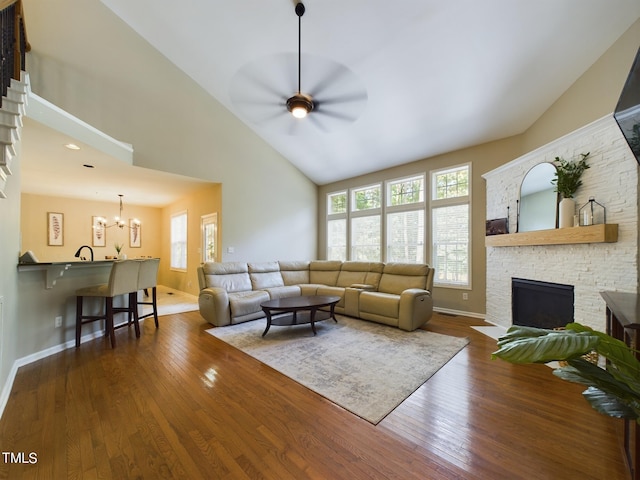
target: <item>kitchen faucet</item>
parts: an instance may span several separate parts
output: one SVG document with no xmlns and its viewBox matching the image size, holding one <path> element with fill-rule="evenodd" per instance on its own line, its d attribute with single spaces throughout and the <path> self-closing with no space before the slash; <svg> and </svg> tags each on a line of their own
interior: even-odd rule
<svg viewBox="0 0 640 480">
<path fill-rule="evenodd" d="M 77 250 L 74 256 L 77 257 L 78 257 L 82 260 L 86 260 L 86 258 L 84 257 L 80 257 L 80 254 L 83 248 L 87 248 L 90 250 L 91 256 L 91 261 L 94 261 L 94 257 L 93 250 L 90 246 L 86 245 L 83 245 Z"/>
</svg>

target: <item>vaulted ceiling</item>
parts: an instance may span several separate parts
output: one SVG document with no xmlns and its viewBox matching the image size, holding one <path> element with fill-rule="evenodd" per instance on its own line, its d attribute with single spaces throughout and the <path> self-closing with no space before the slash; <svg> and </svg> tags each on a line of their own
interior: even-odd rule
<svg viewBox="0 0 640 480">
<path fill-rule="evenodd" d="M 304 120 L 293 119 L 286 109 L 286 99 L 297 92 L 298 19 L 294 0 L 254 0 L 232 1 L 191 0 L 182 6 L 168 0 L 101 0 L 111 10 L 316 183 L 323 184 L 407 162 L 522 133 L 640 17 L 639 0 L 542 0 L 532 1 L 496 0 L 406 0 L 398 3 L 385 0 L 306 0 L 301 25 L 301 92 L 311 94 L 318 107 Z"/>
</svg>

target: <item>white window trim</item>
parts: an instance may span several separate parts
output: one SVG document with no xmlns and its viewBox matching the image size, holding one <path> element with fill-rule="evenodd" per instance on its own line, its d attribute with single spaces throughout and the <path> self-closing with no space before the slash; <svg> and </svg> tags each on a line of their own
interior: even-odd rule
<svg viewBox="0 0 640 480">
<path fill-rule="evenodd" d="M 430 189 L 427 180 L 428 176 L 425 171 L 412 174 L 348 188 L 331 191 L 326 194 L 326 208 L 325 227 L 326 231 L 325 240 L 325 254 L 328 258 L 328 249 L 329 245 L 328 236 L 328 222 L 332 220 L 346 219 L 346 241 L 347 249 L 346 254 L 347 260 L 353 260 L 352 251 L 352 219 L 360 217 L 379 216 L 381 225 L 379 242 L 380 252 L 380 261 L 388 261 L 388 239 L 387 214 L 392 213 L 418 211 L 422 210 L 424 217 L 424 224 L 425 232 L 423 257 L 427 263 L 431 255 L 429 242 L 430 236 L 425 231 L 430 229 L 430 222 L 429 199 Z M 419 178 L 423 180 L 423 200 L 415 203 L 392 206 L 387 205 L 389 196 L 390 184 Z M 363 210 L 354 210 L 354 196 L 356 191 L 364 190 L 375 187 L 380 188 L 380 207 Z M 346 213 L 330 213 L 330 196 L 346 193 Z"/>
<path fill-rule="evenodd" d="M 423 240 L 423 257 L 426 263 L 428 256 L 427 239 L 426 231 L 428 227 L 427 200 L 428 187 L 425 172 L 412 175 L 399 177 L 385 181 L 384 196 L 384 219 L 382 228 L 384 241 L 383 250 L 383 261 L 388 261 L 389 241 L 388 235 L 387 220 L 389 214 L 405 212 L 419 211 L 423 212 L 423 223 L 425 231 L 425 237 Z M 421 179 L 423 182 L 423 200 L 414 203 L 391 206 L 389 204 L 391 196 L 390 192 L 392 184 L 413 179 Z"/>
<path fill-rule="evenodd" d="M 433 217 L 432 213 L 435 208 L 460 205 L 468 204 L 469 208 L 468 229 L 469 233 L 468 244 L 468 253 L 469 277 L 468 284 L 464 285 L 438 282 L 434 278 L 434 287 L 464 290 L 472 290 L 473 264 L 472 251 L 473 253 L 472 236 L 472 169 L 472 162 L 465 163 L 429 171 L 430 185 L 428 213 L 429 229 L 429 247 L 430 251 L 429 256 L 431 265 L 435 267 L 436 263 L 434 256 L 435 254 L 432 221 Z M 468 167 L 468 195 L 464 196 L 445 199 L 434 199 L 433 197 L 436 190 L 435 183 L 435 176 L 441 174 L 451 171 L 457 170 L 464 167 Z"/>
<path fill-rule="evenodd" d="M 218 227 L 217 212 L 201 216 L 201 258 L 202 262 L 206 262 L 207 252 L 206 254 L 207 247 L 205 234 L 206 226 L 211 224 L 215 225 L 215 245 L 214 262 L 217 257 L 218 253 L 217 233 Z"/>
</svg>

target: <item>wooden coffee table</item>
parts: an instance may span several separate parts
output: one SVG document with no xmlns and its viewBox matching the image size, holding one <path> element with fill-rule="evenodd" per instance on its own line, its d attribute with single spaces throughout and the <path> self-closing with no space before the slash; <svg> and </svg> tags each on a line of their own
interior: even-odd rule
<svg viewBox="0 0 640 480">
<path fill-rule="evenodd" d="M 262 336 L 266 335 L 272 325 L 281 326 L 289 326 L 310 323 L 314 335 L 316 335 L 315 323 L 317 310 L 323 307 L 329 307 L 329 317 L 337 322 L 334 312 L 335 306 L 341 299 L 337 296 L 324 296 L 314 295 L 312 296 L 302 296 L 282 298 L 268 301 L 261 304 L 261 307 L 266 314 L 267 324 Z M 290 315 L 280 315 L 273 317 L 273 314 L 286 313 Z"/>
</svg>

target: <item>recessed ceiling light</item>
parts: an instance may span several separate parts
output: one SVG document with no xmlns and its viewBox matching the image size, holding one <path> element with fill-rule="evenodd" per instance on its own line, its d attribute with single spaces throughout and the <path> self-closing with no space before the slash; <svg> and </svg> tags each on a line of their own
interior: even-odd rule
<svg viewBox="0 0 640 480">
<path fill-rule="evenodd" d="M 71 150 L 80 150 L 80 147 L 78 145 L 71 143 L 67 143 L 69 144 L 65 144 L 65 147 Z"/>
</svg>

